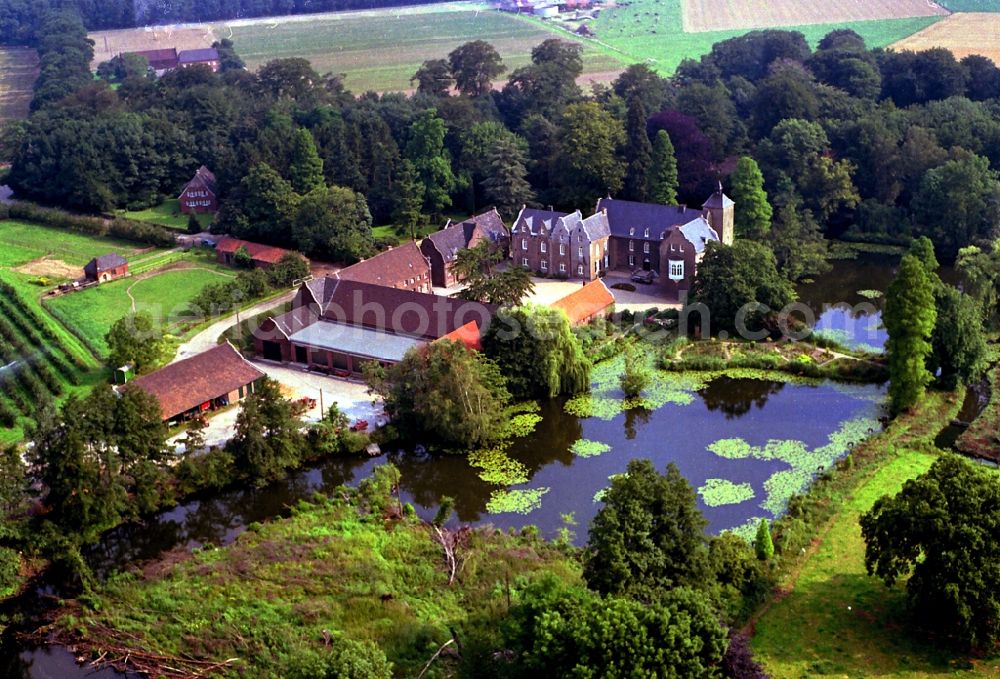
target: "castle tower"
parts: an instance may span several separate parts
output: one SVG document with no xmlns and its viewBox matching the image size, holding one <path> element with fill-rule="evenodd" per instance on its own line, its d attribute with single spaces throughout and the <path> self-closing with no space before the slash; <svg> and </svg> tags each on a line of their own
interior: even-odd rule
<svg viewBox="0 0 1000 679">
<path fill-rule="evenodd" d="M 716 191 L 703 205 L 704 216 L 712 227 L 718 233 L 720 238 L 725 245 L 732 245 L 734 238 L 734 219 L 735 205 L 734 201 L 724 194 L 721 180 Z"/>
</svg>

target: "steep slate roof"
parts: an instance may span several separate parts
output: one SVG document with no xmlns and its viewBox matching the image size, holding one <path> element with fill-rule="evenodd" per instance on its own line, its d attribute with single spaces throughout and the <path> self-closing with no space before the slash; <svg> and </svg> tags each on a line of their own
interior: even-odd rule
<svg viewBox="0 0 1000 679">
<path fill-rule="evenodd" d="M 385 286 L 390 286 L 399 280 L 426 274 L 425 282 L 430 286 L 430 265 L 415 243 L 411 241 L 391 249 L 339 271 L 336 275 L 344 280 L 353 280 Z"/>
<path fill-rule="evenodd" d="M 216 193 L 216 176 L 206 166 L 202 165 L 196 172 L 194 176 L 185 187 L 185 190 L 193 185 L 204 187 L 213 193 Z"/>
<path fill-rule="evenodd" d="M 140 388 L 158 398 L 164 420 L 170 419 L 211 400 L 227 394 L 264 377 L 264 373 L 245 360 L 231 343 L 227 342 L 195 356 L 171 364 L 159 370 L 136 379 L 126 385 L 125 389 Z"/>
<path fill-rule="evenodd" d="M 179 64 L 191 64 L 202 63 L 219 60 L 219 54 L 216 48 L 203 48 L 199 49 L 186 50 L 178 52 L 178 60 Z"/>
<path fill-rule="evenodd" d="M 571 231 L 581 226 L 587 238 L 591 241 L 610 236 L 611 232 L 609 222 L 606 215 L 601 211 L 585 219 L 581 219 L 582 215 L 578 211 L 566 217 L 564 221 L 568 229 Z"/>
<path fill-rule="evenodd" d="M 127 259 L 116 253 L 108 253 L 95 258 L 88 264 L 88 268 L 93 263 L 96 273 L 99 273 L 125 265 L 127 265 Z"/>
<path fill-rule="evenodd" d="M 678 228 L 684 236 L 695 248 L 696 253 L 701 253 L 705 248 L 707 242 L 720 240 L 718 234 L 703 217 L 702 217 Z"/>
<path fill-rule="evenodd" d="M 615 298 L 602 280 L 598 279 L 588 283 L 577 290 L 553 303 L 551 307 L 564 311 L 569 318 L 571 324 L 575 325 L 606 309 L 615 303 Z"/>
<path fill-rule="evenodd" d="M 496 306 L 435 295 L 328 276 L 310 281 L 305 284 L 314 299 L 319 303 L 321 316 L 326 320 L 432 340 L 440 338 L 471 322 L 486 326 L 496 312 Z M 274 323 L 288 335 L 298 332 L 317 319 L 314 314 L 308 314 L 299 308 L 274 318 Z"/>
<path fill-rule="evenodd" d="M 279 262 L 282 257 L 292 251 L 281 248 L 229 237 L 226 237 L 219 241 L 216 247 L 217 251 L 225 253 L 235 253 L 240 247 L 244 247 L 254 261 L 261 261 L 273 264 Z"/>
<path fill-rule="evenodd" d="M 735 205 L 734 201 L 724 194 L 721 181 L 720 180 L 716 192 L 703 204 L 703 208 L 709 208 L 713 209 L 720 208 L 727 208 Z"/>
<path fill-rule="evenodd" d="M 467 246 L 469 238 L 466 234 L 466 229 L 465 224 L 448 224 L 444 228 L 429 235 L 427 238 L 441 255 L 445 262 L 451 262 L 455 260 L 458 252 Z"/>
<path fill-rule="evenodd" d="M 538 234 L 543 224 L 547 230 L 553 229 L 560 218 L 568 216 L 571 213 L 567 213 L 531 208 L 523 208 L 515 221 L 514 229 L 521 225 L 526 226 L 531 234 Z"/>
<path fill-rule="evenodd" d="M 473 228 L 477 227 L 487 235 L 491 241 L 496 242 L 508 236 L 509 234 L 507 228 L 497 210 L 495 208 L 474 216 L 466 220 L 461 223 L 465 230 L 465 234 L 467 243 L 471 239 Z"/>
<path fill-rule="evenodd" d="M 673 227 L 685 224 L 702 217 L 702 212 L 682 206 L 668 206 L 607 198 L 603 198 L 598 201 L 597 212 L 606 211 L 611 232 L 613 236 L 641 240 L 660 240 L 663 233 Z M 649 228 L 649 237 L 644 236 L 646 228 Z M 630 229 L 634 229 L 634 233 L 630 233 Z"/>
</svg>

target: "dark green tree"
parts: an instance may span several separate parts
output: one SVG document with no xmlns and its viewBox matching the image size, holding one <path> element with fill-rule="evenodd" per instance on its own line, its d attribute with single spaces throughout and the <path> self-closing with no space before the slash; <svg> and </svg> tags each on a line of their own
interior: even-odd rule
<svg viewBox="0 0 1000 679">
<path fill-rule="evenodd" d="M 393 211 L 392 218 L 396 225 L 415 239 L 419 225 L 425 221 L 425 217 L 423 213 L 424 197 L 424 188 L 419 179 L 416 169 L 410 160 L 404 159 L 400 163 L 395 185 L 395 206 Z"/>
<path fill-rule="evenodd" d="M 562 395 L 573 395 L 586 391 L 590 385 L 591 362 L 584 354 L 580 341 L 573 333 L 566 315 L 562 311 L 535 305 L 528 305 L 501 312 L 494 320 L 482 340 L 484 353 L 496 362 L 507 379 L 508 388 L 516 399 L 552 398 Z"/>
<path fill-rule="evenodd" d="M 707 522 L 698 510 L 695 491 L 671 462 L 664 474 L 658 473 L 649 460 L 634 460 L 629 463 L 625 474 L 614 477 L 604 495 L 604 505 L 593 520 L 584 557 L 584 576 L 589 587 L 605 595 L 626 595 L 651 602 L 664 592 L 680 587 L 700 588 L 710 581 L 707 537 L 704 532 Z"/>
<path fill-rule="evenodd" d="M 115 368 L 131 363 L 138 374 L 149 372 L 160 365 L 164 359 L 166 350 L 162 328 L 154 320 L 149 312 L 142 311 L 129 314 L 121 318 L 114 323 L 105 336 L 105 341 L 109 349 L 108 363 Z"/>
<path fill-rule="evenodd" d="M 889 587 L 905 579 L 912 620 L 966 648 L 992 649 L 1000 638 L 1000 543 L 994 537 L 1000 529 L 1000 483 L 991 471 L 950 454 L 939 457 L 925 474 L 907 482 L 897 496 L 882 496 L 859 520 L 866 546 L 865 561 L 868 573 L 880 577 Z"/>
<path fill-rule="evenodd" d="M 259 487 L 281 477 L 285 470 L 297 464 L 303 451 L 304 437 L 300 430 L 302 424 L 294 414 L 292 404 L 281 393 L 278 383 L 269 378 L 265 378 L 255 384 L 254 393 L 243 400 L 237 417 L 235 434 L 225 449 L 233 455 L 236 468 L 241 470 Z"/>
<path fill-rule="evenodd" d="M 789 281 L 795 281 L 827 272 L 831 267 L 827 260 L 828 244 L 811 211 L 800 206 L 797 196 L 792 195 L 786 204 L 780 207 L 765 239 L 774 253 L 779 270 Z"/>
<path fill-rule="evenodd" d="M 745 156 L 740 158 L 733 173 L 730 178 L 731 196 L 737 206 L 735 213 L 735 237 L 746 238 L 761 240 L 771 231 L 772 209 L 764 185 L 764 178 L 755 160 Z"/>
<path fill-rule="evenodd" d="M 649 174 L 648 199 L 654 202 L 665 205 L 677 205 L 678 176 L 677 163 L 673 146 L 669 134 L 664 130 L 660 130 L 656 136 L 652 154 L 652 162 Z"/>
<path fill-rule="evenodd" d="M 191 212 L 188 217 L 187 230 L 188 234 L 194 235 L 200 233 L 204 230 L 196 214 Z"/>
<path fill-rule="evenodd" d="M 480 40 L 476 40 L 465 43 L 449 53 L 448 58 L 451 73 L 460 92 L 466 96 L 479 97 L 489 94 L 492 90 L 492 81 L 506 71 L 499 54 L 490 43 Z"/>
<path fill-rule="evenodd" d="M 620 378 L 620 387 L 627 398 L 637 398 L 652 382 L 653 376 L 648 364 L 648 359 L 644 352 L 634 344 L 630 344 L 626 349 L 624 354 L 625 362 L 624 371 Z"/>
<path fill-rule="evenodd" d="M 444 145 L 446 130 L 444 121 L 438 116 L 436 109 L 427 109 L 420 114 L 410 127 L 409 138 L 405 148 L 405 157 L 412 163 L 423 188 L 424 211 L 430 214 L 437 215 L 451 203 L 450 193 L 455 189 L 457 183 L 453 172 L 450 158 Z"/>
<path fill-rule="evenodd" d="M 512 220 L 521 208 L 534 199 L 534 193 L 527 179 L 528 172 L 526 167 L 528 160 L 525 152 L 519 144 L 510 139 L 500 139 L 494 144 L 487 158 L 487 176 L 482 182 L 484 198 L 494 206 L 505 219 Z"/>
<path fill-rule="evenodd" d="M 451 73 L 449 62 L 440 58 L 425 61 L 410 80 L 411 83 L 416 83 L 418 93 L 436 97 L 446 97 L 450 95 L 451 88 L 455 84 L 455 80 Z"/>
<path fill-rule="evenodd" d="M 937 318 L 934 300 L 933 285 L 922 263 L 916 256 L 909 254 L 903 257 L 898 274 L 887 291 L 883 321 L 889 335 L 886 346 L 889 356 L 890 386 L 889 393 L 893 411 L 897 413 L 909 409 L 918 403 L 932 377 L 926 366 L 932 351 L 931 339 Z"/>
<path fill-rule="evenodd" d="M 939 285 L 934 292 L 937 318 L 931 340 L 932 350 L 927 368 L 934 374 L 938 374 L 938 382 L 944 389 L 953 390 L 960 384 L 972 384 L 982 377 L 987 367 L 987 346 L 982 315 L 979 306 L 974 299 L 951 286 Z"/>
<path fill-rule="evenodd" d="M 628 199 L 641 202 L 646 201 L 650 180 L 650 173 L 653 163 L 653 150 L 647 130 L 647 113 L 641 98 L 635 96 L 629 103 L 626 121 L 626 135 L 625 156 L 627 160 L 627 169 L 624 188 L 625 195 Z"/>
<path fill-rule="evenodd" d="M 323 162 L 318 153 L 313 136 L 307 129 L 299 128 L 295 132 L 289 169 L 292 188 L 298 193 L 303 195 L 324 187 L 325 183 L 323 171 Z"/>
<path fill-rule="evenodd" d="M 755 553 L 758 559 L 762 561 L 769 561 L 774 555 L 774 547 L 769 526 L 766 519 L 761 519 L 759 523 L 754 543 Z"/>
<path fill-rule="evenodd" d="M 530 272 L 520 267 L 511 266 L 501 270 L 497 265 L 503 261 L 503 253 L 485 240 L 473 247 L 460 250 L 456 256 L 455 269 L 457 277 L 465 282 L 466 287 L 457 294 L 462 299 L 492 304 L 504 308 L 515 307 L 534 290 L 534 285 Z"/>
<path fill-rule="evenodd" d="M 371 255 L 374 250 L 374 240 L 372 232 L 372 219 L 364 196 L 344 187 L 327 187 L 323 186 L 307 194 L 299 201 L 294 221 L 291 228 L 292 243 L 297 249 L 316 257 L 338 261 L 354 261 Z"/>
<path fill-rule="evenodd" d="M 625 165 L 616 152 L 625 140 L 623 125 L 595 102 L 582 102 L 567 106 L 564 112 L 558 146 L 557 160 L 554 166 L 557 173 L 555 178 L 562 201 L 568 204 L 594 205 L 599 198 L 609 194 L 615 194 L 622 189 L 625 173 Z"/>
</svg>

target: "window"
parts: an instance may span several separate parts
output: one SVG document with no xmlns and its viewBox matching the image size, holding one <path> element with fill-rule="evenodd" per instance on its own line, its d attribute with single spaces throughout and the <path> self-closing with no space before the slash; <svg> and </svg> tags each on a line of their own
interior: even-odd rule
<svg viewBox="0 0 1000 679">
<path fill-rule="evenodd" d="M 565 255 L 565 245 L 564 243 L 560 243 L 559 248 L 559 254 L 561 255 Z"/>
<path fill-rule="evenodd" d="M 547 251 L 547 245 L 545 241 L 541 241 L 540 244 L 540 249 L 541 253 L 546 253 Z"/>
<path fill-rule="evenodd" d="M 635 231 L 634 227 L 630 227 L 629 231 L 629 235 L 632 236 L 634 235 Z"/>
<path fill-rule="evenodd" d="M 629 255 L 628 261 L 629 263 L 629 267 L 634 267 L 635 265 L 635 260 L 634 255 Z"/>
<path fill-rule="evenodd" d="M 583 265 L 579 265 L 577 269 L 577 271 L 578 275 L 582 276 L 584 273 L 584 269 Z"/>
<path fill-rule="evenodd" d="M 678 247 L 678 251 L 682 253 L 684 252 L 684 248 L 682 243 Z"/>
<path fill-rule="evenodd" d="M 649 254 L 650 252 L 650 244 L 646 241 L 643 245 L 643 250 L 645 254 Z"/>
<path fill-rule="evenodd" d="M 559 268 L 560 273 L 565 273 L 566 271 L 566 267 L 565 263 L 560 263 Z"/>
<path fill-rule="evenodd" d="M 529 264 L 528 259 L 525 257 L 526 258 L 522 258 L 522 266 L 526 268 L 530 265 Z"/>
<path fill-rule="evenodd" d="M 684 260 L 669 260 L 669 279 L 676 281 L 682 280 L 684 277 Z"/>
<path fill-rule="evenodd" d="M 585 257 L 584 256 L 584 248 L 581 244 L 578 249 L 578 256 L 581 258 Z"/>
<path fill-rule="evenodd" d="M 629 247 L 628 245 L 629 252 L 633 252 L 634 250 L 634 241 L 631 241 L 630 239 L 629 243 Z"/>
<path fill-rule="evenodd" d="M 661 233 L 660 238 L 661 240 L 665 239 L 666 235 L 666 231 L 665 231 Z"/>
<path fill-rule="evenodd" d="M 528 241 L 525 237 L 522 240 L 522 249 L 527 251 L 528 247 Z"/>
<path fill-rule="evenodd" d="M 648 238 L 650 233 L 650 229 L 647 227 L 644 232 L 644 237 Z"/>
<path fill-rule="evenodd" d="M 540 263 L 541 270 L 543 271 L 547 271 L 548 269 L 548 261 L 543 259 Z"/>
</svg>

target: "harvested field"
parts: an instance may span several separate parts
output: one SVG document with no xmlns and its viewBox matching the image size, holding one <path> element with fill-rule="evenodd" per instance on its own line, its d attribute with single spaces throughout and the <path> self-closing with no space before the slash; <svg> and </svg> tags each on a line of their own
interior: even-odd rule
<svg viewBox="0 0 1000 679">
<path fill-rule="evenodd" d="M 209 25 L 162 26 L 93 32 L 88 35 L 94 42 L 95 57 L 92 66 L 96 69 L 97 64 L 107 61 L 120 53 L 146 50 L 175 48 L 179 50 L 195 49 L 209 47 L 217 39 Z"/>
<path fill-rule="evenodd" d="M 26 263 L 14 269 L 15 272 L 33 276 L 42 276 L 56 279 L 67 278 L 77 278 L 82 275 L 82 271 L 81 267 L 69 264 L 59 259 L 56 259 L 46 256 Z"/>
<path fill-rule="evenodd" d="M 1000 13 L 960 13 L 951 16 L 913 35 L 894 43 L 890 46 L 896 50 L 911 50 L 916 51 L 939 47 L 951 50 L 957 59 L 974 54 L 985 56 L 1000 65 Z"/>
<path fill-rule="evenodd" d="M 10 47 L 0 49 L 0 124 L 6 121 L 27 118 L 33 86 L 38 74 L 38 58 L 35 49 Z"/>
<path fill-rule="evenodd" d="M 929 0 L 683 0 L 683 30 L 688 33 L 803 25 L 948 15 L 948 10 Z"/>
</svg>

